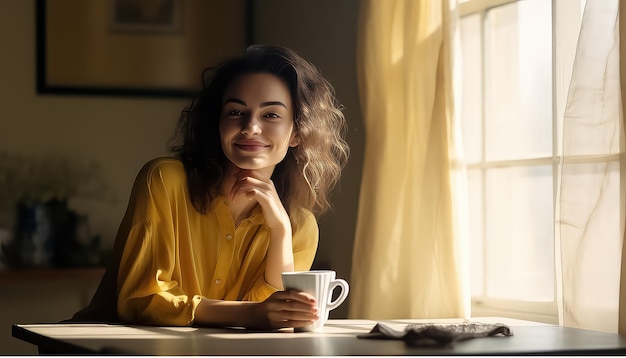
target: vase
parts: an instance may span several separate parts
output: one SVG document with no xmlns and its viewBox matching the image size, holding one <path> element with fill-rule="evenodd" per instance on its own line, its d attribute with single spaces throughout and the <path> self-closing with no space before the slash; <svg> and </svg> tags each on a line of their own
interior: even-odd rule
<svg viewBox="0 0 626 358">
<path fill-rule="evenodd" d="M 66 201 L 54 199 L 45 202 L 39 201 L 22 201 L 18 203 L 15 233 L 14 251 L 17 255 L 17 265 L 24 267 L 67 267 L 75 265 L 77 251 L 76 233 L 79 220 L 77 214 L 69 208 Z"/>
<path fill-rule="evenodd" d="M 17 266 L 24 267 L 42 267 L 51 266 L 53 254 L 52 229 L 52 224 L 47 211 L 45 203 L 37 201 L 20 201 L 17 205 L 17 211 L 14 244 L 16 257 L 12 258 Z"/>
</svg>

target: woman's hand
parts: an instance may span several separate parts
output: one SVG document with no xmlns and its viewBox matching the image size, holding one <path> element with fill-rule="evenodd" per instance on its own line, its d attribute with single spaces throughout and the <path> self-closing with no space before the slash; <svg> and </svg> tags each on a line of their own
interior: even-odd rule
<svg viewBox="0 0 626 358">
<path fill-rule="evenodd" d="M 304 327 L 310 325 L 319 318 L 316 301 L 314 297 L 307 293 L 294 290 L 289 290 L 285 291 L 280 291 L 276 292 L 263 302 L 259 303 L 256 310 L 258 320 L 261 327 L 272 329 Z"/>
<path fill-rule="evenodd" d="M 290 229 L 290 221 L 287 213 L 280 199 L 273 183 L 270 178 L 263 178 L 256 170 L 241 170 L 235 174 L 236 180 L 231 190 L 230 196 L 233 201 L 239 196 L 244 195 L 249 200 L 256 199 L 262 209 L 266 224 L 271 229 Z"/>
<path fill-rule="evenodd" d="M 194 324 L 212 327 L 221 327 L 238 326 L 260 330 L 273 330 L 281 328 L 293 328 L 311 325 L 319 317 L 315 298 L 309 294 L 294 290 L 276 292 L 263 302 L 239 301 L 229 301 L 203 298 L 195 310 Z"/>
<path fill-rule="evenodd" d="M 261 207 L 266 226 L 270 229 L 270 240 L 266 257 L 266 262 L 265 279 L 267 283 L 274 287 L 282 289 L 282 272 L 289 272 L 294 270 L 294 263 L 292 241 L 292 231 L 290 219 L 279 197 L 273 182 L 268 178 L 261 175 L 258 171 L 252 170 L 240 170 L 235 175 L 235 181 L 230 192 L 231 200 L 235 201 L 238 196 L 245 196 L 250 200 L 255 199 Z"/>
</svg>

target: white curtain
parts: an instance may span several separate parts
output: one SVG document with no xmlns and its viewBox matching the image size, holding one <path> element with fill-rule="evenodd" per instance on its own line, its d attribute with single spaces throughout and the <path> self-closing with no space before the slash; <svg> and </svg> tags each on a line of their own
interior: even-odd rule
<svg viewBox="0 0 626 358">
<path fill-rule="evenodd" d="M 617 332 L 620 321 L 620 301 L 624 301 L 625 291 L 620 297 L 620 279 L 624 279 L 622 272 L 622 257 L 625 209 L 624 133 L 620 84 L 619 0 L 588 0 L 585 7 L 563 122 L 563 158 L 560 168 L 560 183 L 557 196 L 556 239 L 557 285 L 560 323 L 565 326 L 612 332 Z"/>
</svg>

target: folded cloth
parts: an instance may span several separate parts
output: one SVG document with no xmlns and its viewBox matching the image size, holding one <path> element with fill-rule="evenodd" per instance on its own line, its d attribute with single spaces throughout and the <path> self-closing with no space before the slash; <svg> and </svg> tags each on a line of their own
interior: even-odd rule
<svg viewBox="0 0 626 358">
<path fill-rule="evenodd" d="M 494 324 L 476 323 L 450 324 L 446 325 L 434 324 L 411 324 L 406 327 L 404 331 L 397 331 L 382 323 L 378 323 L 369 333 L 360 335 L 357 338 L 372 339 L 393 339 L 404 340 L 408 345 L 418 347 L 450 347 L 456 342 L 477 338 L 493 336 L 499 335 L 504 336 L 512 336 L 513 333 L 509 327 L 503 324 L 498 323 Z"/>
</svg>

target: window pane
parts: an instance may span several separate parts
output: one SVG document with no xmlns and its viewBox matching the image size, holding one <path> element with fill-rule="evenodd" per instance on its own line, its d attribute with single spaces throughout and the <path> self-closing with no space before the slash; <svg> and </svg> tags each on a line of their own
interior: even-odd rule
<svg viewBox="0 0 626 358">
<path fill-rule="evenodd" d="M 471 15 L 461 19 L 460 26 L 462 52 L 463 86 L 461 110 L 462 126 L 462 131 L 465 153 L 465 159 L 467 163 L 474 163 L 480 161 L 482 157 L 482 75 L 482 44 L 481 19 L 480 15 Z"/>
<path fill-rule="evenodd" d="M 554 292 L 553 187 L 552 166 L 538 166 L 534 167 L 489 169 L 486 174 L 486 256 L 486 294 L 493 297 L 535 301 L 554 301 Z"/>
<path fill-rule="evenodd" d="M 486 159 L 491 160 L 517 159 L 531 157 L 552 157 L 552 110 L 551 1 L 541 0 L 528 0 L 509 4 L 491 9 L 487 14 L 485 23 L 486 77 L 485 83 L 486 97 L 485 119 L 486 141 Z"/>
<path fill-rule="evenodd" d="M 484 220 L 483 211 L 484 213 L 482 183 L 483 183 L 481 170 L 467 170 L 468 186 L 468 206 L 471 246 L 471 294 L 474 296 L 480 296 L 484 295 L 484 281 L 483 277 L 484 273 L 483 257 L 484 247 L 483 239 L 484 235 L 483 224 Z"/>
</svg>

